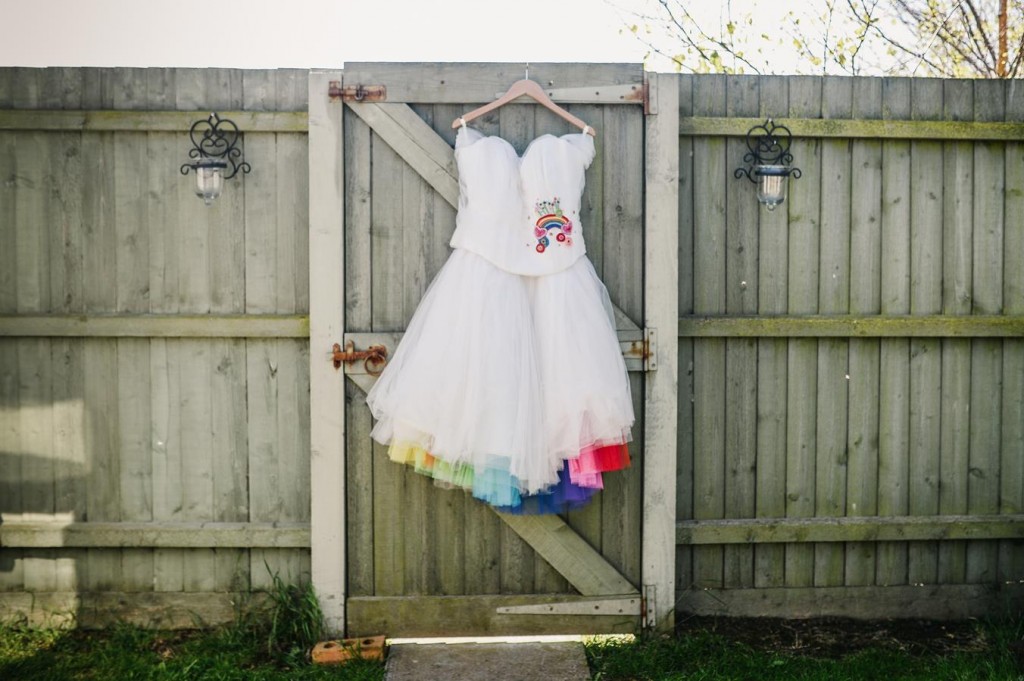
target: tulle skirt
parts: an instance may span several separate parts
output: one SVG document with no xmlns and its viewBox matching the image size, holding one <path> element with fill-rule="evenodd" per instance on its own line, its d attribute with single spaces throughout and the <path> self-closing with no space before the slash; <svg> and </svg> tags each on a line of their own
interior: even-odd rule
<svg viewBox="0 0 1024 681">
<path fill-rule="evenodd" d="M 472 252 L 456 249 L 428 288 L 399 345 L 366 400 L 376 421 L 371 436 L 389 447 L 389 457 L 435 479 L 438 484 L 467 489 L 483 501 L 511 512 L 557 512 L 585 504 L 602 485 L 602 474 L 629 466 L 628 442 L 633 421 L 632 399 L 606 290 L 585 256 L 564 272 L 528 278 L 505 271 Z"/>
</svg>

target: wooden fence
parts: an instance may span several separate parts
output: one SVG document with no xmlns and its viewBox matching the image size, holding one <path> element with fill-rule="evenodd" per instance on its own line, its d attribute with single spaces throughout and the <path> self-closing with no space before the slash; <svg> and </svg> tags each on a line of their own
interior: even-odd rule
<svg viewBox="0 0 1024 681">
<path fill-rule="evenodd" d="M 290 581 L 309 572 L 308 266 L 307 223 L 306 72 L 148 69 L 0 69 L 0 316 L 0 397 L 0 613 L 29 613 L 36 621 L 72 614 L 88 625 L 122 615 L 160 626 L 229 618 L 239 597 L 269 584 L 273 572 Z M 177 168 L 186 161 L 188 125 L 214 109 L 235 119 L 245 131 L 245 153 L 261 160 L 252 176 L 228 182 L 224 195 L 211 209 L 196 198 Z"/>
<path fill-rule="evenodd" d="M 747 615 L 965 616 L 1020 606 L 1024 564 L 1024 273 L 1024 94 L 1015 83 L 894 79 L 678 76 L 680 112 L 679 369 L 677 605 L 690 612 Z M 122 615 L 158 626 L 228 619 L 237 600 L 267 585 L 274 571 L 290 581 L 309 574 L 310 477 L 307 72 L 151 69 L 0 69 L 0 617 L 25 614 L 37 621 L 70 613 L 89 625 Z M 213 109 L 240 122 L 256 173 L 229 182 L 223 198 L 207 209 L 180 175 L 190 121 Z M 803 171 L 785 205 L 772 213 L 758 208 L 749 182 L 734 179 L 747 128 L 769 116 L 793 129 L 795 162 Z"/>
<path fill-rule="evenodd" d="M 1020 605 L 1024 560 L 1024 272 L 1018 264 L 1024 250 L 1024 92 L 1016 82 L 883 79 L 700 77 L 680 77 L 680 376 L 677 596 L 682 609 L 703 613 L 809 615 L 963 616 Z M 803 170 L 786 204 L 772 213 L 757 207 L 750 184 L 731 175 L 742 160 L 745 130 L 769 116 L 793 129 L 793 162 Z"/>
</svg>

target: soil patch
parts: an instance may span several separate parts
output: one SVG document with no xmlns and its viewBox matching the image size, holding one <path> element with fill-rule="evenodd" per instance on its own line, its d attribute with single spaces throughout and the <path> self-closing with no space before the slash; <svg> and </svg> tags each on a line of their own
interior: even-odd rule
<svg viewBox="0 0 1024 681">
<path fill-rule="evenodd" d="M 956 652 L 986 650 L 990 645 L 983 628 L 973 621 L 945 622 L 918 620 L 897 620 L 869 621 L 835 618 L 805 619 L 801 620 L 766 618 L 694 617 L 683 618 L 677 625 L 677 634 L 682 637 L 696 632 L 708 632 L 759 651 L 773 651 L 813 657 L 837 658 L 869 648 L 894 650 L 913 655 L 934 654 L 944 655 Z"/>
</svg>

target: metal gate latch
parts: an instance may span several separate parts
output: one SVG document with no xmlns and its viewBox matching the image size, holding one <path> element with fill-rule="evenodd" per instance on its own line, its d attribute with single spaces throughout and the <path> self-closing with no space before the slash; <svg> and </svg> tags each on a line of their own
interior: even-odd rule
<svg viewBox="0 0 1024 681">
<path fill-rule="evenodd" d="M 334 367 L 338 370 L 343 362 L 349 365 L 359 360 L 363 360 L 363 365 L 367 374 L 375 376 L 380 374 L 387 362 L 387 348 L 382 345 L 374 345 L 363 351 L 355 351 L 354 341 L 350 340 L 345 343 L 344 352 L 338 342 L 332 346 L 332 356 Z"/>
<path fill-rule="evenodd" d="M 335 99 L 340 99 L 346 102 L 365 102 L 365 103 L 386 101 L 386 86 L 382 85 L 366 85 L 362 84 L 350 85 L 342 85 L 340 81 L 330 81 L 328 93 L 330 98 Z"/>
</svg>

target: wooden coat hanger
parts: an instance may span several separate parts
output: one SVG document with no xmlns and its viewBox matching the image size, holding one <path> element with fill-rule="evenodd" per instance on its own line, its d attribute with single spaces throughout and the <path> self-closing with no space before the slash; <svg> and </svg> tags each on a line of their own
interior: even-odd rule
<svg viewBox="0 0 1024 681">
<path fill-rule="evenodd" d="M 497 99 L 490 103 L 473 110 L 456 119 L 452 123 L 452 128 L 457 128 L 472 120 L 488 113 L 522 96 L 528 96 L 560 117 L 582 130 L 593 136 L 597 134 L 595 129 L 554 102 L 538 84 L 528 78 L 528 68 L 527 66 L 526 77 L 513 83 L 507 91 Z"/>
</svg>

